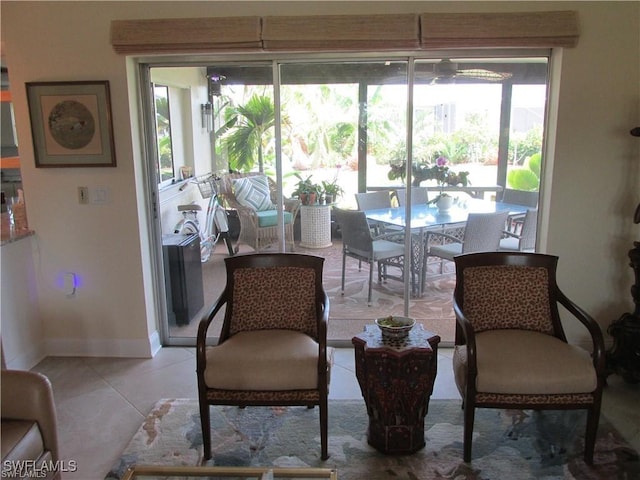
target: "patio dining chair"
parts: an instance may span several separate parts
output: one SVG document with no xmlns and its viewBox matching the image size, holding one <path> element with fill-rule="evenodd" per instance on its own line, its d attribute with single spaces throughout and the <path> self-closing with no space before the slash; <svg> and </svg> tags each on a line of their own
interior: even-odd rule
<svg viewBox="0 0 640 480">
<path fill-rule="evenodd" d="M 368 295 L 368 305 L 371 306 L 372 296 L 373 269 L 374 263 L 378 262 L 378 281 L 381 282 L 384 276 L 382 261 L 392 258 L 398 259 L 404 255 L 404 245 L 395 238 L 404 234 L 396 232 L 377 236 L 372 235 L 371 230 L 364 211 L 356 210 L 351 210 L 335 209 L 336 219 L 341 228 L 343 247 L 341 282 L 341 292 L 344 296 L 345 283 L 346 257 L 358 259 L 360 268 L 361 262 L 367 262 L 369 266 Z"/>
<path fill-rule="evenodd" d="M 427 187 L 411 187 L 411 195 L 412 205 L 425 204 L 429 202 L 428 193 Z M 398 199 L 399 206 L 405 206 L 407 201 L 407 196 L 405 188 L 400 188 L 396 190 L 396 195 Z"/>
<path fill-rule="evenodd" d="M 358 210 L 365 211 L 392 207 L 390 191 L 385 190 L 379 190 L 381 191 L 376 191 L 360 193 L 356 193 L 355 196 Z M 374 235 L 379 235 L 385 232 L 385 225 L 377 222 L 371 222 L 370 225 L 374 231 Z"/>
<path fill-rule="evenodd" d="M 508 224 L 509 228 L 503 232 L 503 237 L 500 241 L 499 248 L 500 251 L 517 251 L 534 252 L 536 240 L 537 209 L 529 209 L 524 215 L 522 219 L 517 221 L 512 219 L 508 220 Z"/>
<path fill-rule="evenodd" d="M 425 263 L 428 256 L 437 257 L 452 262 L 457 255 L 476 252 L 487 252 L 498 251 L 509 213 L 508 211 L 486 213 L 469 213 L 462 238 L 459 238 L 444 232 L 429 231 L 427 240 L 428 254 L 424 255 Z M 422 271 L 426 272 L 426 263 Z"/>
</svg>

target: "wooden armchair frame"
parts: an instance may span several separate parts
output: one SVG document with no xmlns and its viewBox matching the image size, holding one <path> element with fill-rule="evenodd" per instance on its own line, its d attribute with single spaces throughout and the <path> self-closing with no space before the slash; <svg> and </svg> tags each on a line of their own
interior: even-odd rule
<svg viewBox="0 0 640 480">
<path fill-rule="evenodd" d="M 601 330 L 595 320 L 562 293 L 556 283 L 556 269 L 558 258 L 550 255 L 516 252 L 466 254 L 456 257 L 456 286 L 454 292 L 454 310 L 456 318 L 455 350 L 453 360 L 456 383 L 462 395 L 465 412 L 464 431 L 464 461 L 470 462 L 475 408 L 525 409 L 542 410 L 583 409 L 587 410 L 584 458 L 587 464 L 592 464 L 601 405 L 602 391 L 606 379 L 604 342 Z M 578 382 L 575 376 L 566 379 L 566 384 L 582 385 L 573 392 L 558 386 L 562 379 L 554 378 L 556 383 L 545 392 L 501 391 L 479 391 L 478 380 L 486 381 L 488 371 L 479 370 L 478 338 L 486 333 L 528 332 L 557 338 L 560 342 L 553 341 L 556 351 L 565 351 L 560 358 L 573 362 L 580 356 L 580 369 L 572 368 L 572 375 L 583 375 Z M 562 306 L 588 330 L 592 344 L 592 352 L 587 352 L 577 347 L 564 347 L 568 342 L 561 323 L 558 305 Z M 546 374 L 541 375 L 541 369 L 527 367 L 517 372 L 511 371 L 512 378 L 537 379 L 536 386 L 547 381 L 547 375 L 557 377 L 556 368 L 561 366 L 559 362 L 554 365 L 545 364 Z M 512 358 L 525 356 L 524 351 L 537 352 L 523 344 L 518 344 Z M 487 366 L 487 359 L 493 352 L 501 349 L 494 344 L 495 348 L 483 350 L 483 364 Z M 525 318 L 515 318 L 507 310 L 519 310 Z M 532 290 L 536 291 L 518 305 L 514 304 L 523 295 L 527 295 Z M 538 358 L 543 364 L 546 356 L 543 352 L 533 358 L 532 363 Z M 501 386 L 511 387 L 513 382 L 506 378 Z M 515 289 L 512 282 L 520 279 L 522 284 Z M 481 298 L 486 290 L 490 300 Z M 590 363 L 595 373 L 588 374 Z M 503 292 L 497 298 L 496 291 Z M 584 384 L 596 384 L 587 388 Z M 570 356 L 565 350 L 572 350 Z M 483 345 L 487 345 L 485 335 Z"/>
<path fill-rule="evenodd" d="M 200 322 L 197 336 L 196 355 L 200 411 L 205 459 L 211 458 L 210 405 L 267 406 L 319 406 L 321 438 L 321 459 L 328 459 L 328 387 L 331 362 L 331 349 L 327 349 L 327 325 L 329 313 L 329 300 L 322 284 L 323 257 L 290 253 L 251 254 L 225 258 L 227 281 L 225 289 Z M 241 363 L 251 366 L 248 370 L 242 365 L 221 366 L 215 363 L 214 358 L 225 360 L 224 354 L 216 357 L 214 350 L 222 346 L 229 348 L 236 348 L 239 344 L 249 351 L 248 356 L 241 359 Z M 211 374 L 207 369 L 227 368 L 234 383 L 239 376 L 243 388 L 211 386 Z M 287 361 L 283 370 L 271 370 L 260 377 L 260 382 L 267 386 L 245 388 L 256 371 L 253 366 L 260 364 L 263 369 L 270 366 L 270 361 Z M 209 346 L 207 332 L 215 316 L 225 307 L 222 330 L 217 346 Z M 254 345 L 252 334 L 266 331 L 277 350 L 276 360 L 263 354 L 268 345 L 258 342 Z M 282 379 L 290 383 L 286 369 L 290 374 L 307 373 L 304 384 L 317 375 L 317 384 L 303 387 L 296 385 L 285 387 L 281 385 Z M 294 350 L 299 354 L 297 347 L 301 341 L 306 345 L 306 353 L 287 360 L 287 355 Z M 316 356 L 308 346 L 317 344 L 317 368 L 308 362 Z M 284 346 L 279 339 L 297 337 Z M 253 279 L 271 279 L 259 285 Z M 308 369 L 301 370 L 301 362 L 305 360 Z M 269 312 L 270 305 L 276 307 Z"/>
</svg>

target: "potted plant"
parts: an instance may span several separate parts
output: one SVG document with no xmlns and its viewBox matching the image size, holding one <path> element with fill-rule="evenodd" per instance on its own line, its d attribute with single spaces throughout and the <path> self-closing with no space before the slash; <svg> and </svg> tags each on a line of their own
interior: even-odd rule
<svg viewBox="0 0 640 480">
<path fill-rule="evenodd" d="M 344 190 L 339 186 L 335 180 L 331 181 L 322 181 L 322 187 L 325 199 L 325 204 L 330 204 L 334 202 L 337 198 L 339 196 L 343 194 Z"/>
<path fill-rule="evenodd" d="M 321 189 L 321 187 L 311 181 L 311 175 L 305 178 L 303 178 L 297 171 L 294 175 L 298 178 L 298 181 L 296 187 L 292 193 L 292 196 L 297 196 L 303 205 L 312 205 L 316 203 Z"/>
</svg>

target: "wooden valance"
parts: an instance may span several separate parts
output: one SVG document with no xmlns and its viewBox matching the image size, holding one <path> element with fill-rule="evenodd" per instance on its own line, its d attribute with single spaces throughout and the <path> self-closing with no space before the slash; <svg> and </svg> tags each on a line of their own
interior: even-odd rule
<svg viewBox="0 0 640 480">
<path fill-rule="evenodd" d="M 261 33 L 261 17 L 210 17 L 203 18 L 156 19 L 136 20 L 113 20 L 111 26 L 111 43 L 116 52 L 122 54 L 157 53 L 185 53 L 217 51 L 226 51 L 249 50 L 258 51 L 262 48 Z"/>
<path fill-rule="evenodd" d="M 576 11 L 554 11 L 552 12 L 476 13 L 451 14 L 427 13 L 421 15 L 421 47 L 427 49 L 452 48 L 499 47 L 576 47 L 579 35 L 578 16 Z"/>
<path fill-rule="evenodd" d="M 111 42 L 115 51 L 121 54 L 136 54 L 258 51 L 363 51 L 509 47 L 528 48 L 576 47 L 579 36 L 578 14 L 574 11 L 543 11 L 538 12 L 480 13 L 425 13 L 421 14 L 294 16 L 183 18 L 173 19 L 113 20 L 111 26 Z"/>
<path fill-rule="evenodd" d="M 347 50 L 414 49 L 419 47 L 420 37 L 419 18 L 417 14 L 406 14 L 402 15 L 336 15 L 303 17 L 297 16 L 275 17 L 265 17 L 263 20 L 262 35 L 264 50 Z"/>
</svg>

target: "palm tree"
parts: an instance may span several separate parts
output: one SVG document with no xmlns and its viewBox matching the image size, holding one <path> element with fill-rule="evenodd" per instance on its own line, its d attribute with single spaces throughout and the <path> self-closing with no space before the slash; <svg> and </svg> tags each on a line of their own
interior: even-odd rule
<svg viewBox="0 0 640 480">
<path fill-rule="evenodd" d="M 275 115 L 273 102 L 271 98 L 254 94 L 244 106 L 229 107 L 227 120 L 225 127 L 226 132 L 221 139 L 223 144 L 226 148 L 228 155 L 230 168 L 237 170 L 247 171 L 251 170 L 257 161 L 259 171 L 264 173 L 264 134 L 275 125 Z"/>
</svg>

